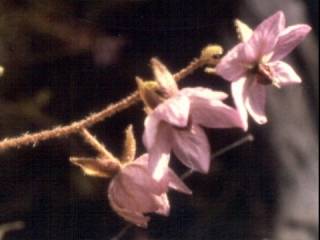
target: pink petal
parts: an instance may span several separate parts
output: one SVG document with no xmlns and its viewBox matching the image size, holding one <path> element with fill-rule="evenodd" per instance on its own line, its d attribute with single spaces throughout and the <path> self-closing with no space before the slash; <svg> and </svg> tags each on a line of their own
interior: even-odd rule
<svg viewBox="0 0 320 240">
<path fill-rule="evenodd" d="M 243 43 L 240 43 L 233 48 L 224 56 L 216 67 L 216 74 L 220 75 L 220 76 L 229 81 L 235 81 L 244 76 L 247 70 L 246 65 L 243 61 L 242 57 L 240 55 L 243 51 Z"/>
<path fill-rule="evenodd" d="M 161 215 L 168 216 L 170 212 L 170 205 L 167 194 L 165 193 L 160 196 L 157 196 L 158 205 L 159 207 L 157 211 L 156 209 L 156 213 Z"/>
<path fill-rule="evenodd" d="M 191 104 L 191 111 L 192 121 L 196 124 L 202 125 L 202 126 L 210 128 L 232 128 L 237 127 L 244 128 L 244 124 L 242 120 L 238 111 L 232 108 L 220 101 L 214 100 L 216 101 L 210 100 L 204 100 L 194 99 Z"/>
<path fill-rule="evenodd" d="M 158 206 L 157 202 L 153 194 L 147 190 L 147 189 L 130 182 L 130 178 L 123 177 L 118 176 L 114 178 L 111 182 L 109 187 L 108 192 L 113 201 L 118 207 L 127 209 L 134 212 L 139 212 L 143 213 L 150 212 L 157 210 Z M 150 177 L 148 180 L 153 178 Z"/>
<path fill-rule="evenodd" d="M 144 124 L 145 130 L 144 128 L 143 138 L 143 142 L 146 148 L 149 149 L 154 145 L 155 139 L 158 131 L 158 127 L 160 120 L 156 117 L 154 113 L 150 113 L 146 118 Z"/>
<path fill-rule="evenodd" d="M 164 215 L 168 215 L 169 213 L 170 207 L 166 192 L 168 190 L 168 182 L 165 182 L 167 186 L 164 187 L 163 183 L 153 179 L 147 168 L 148 164 L 148 154 L 144 154 L 136 160 L 124 166 L 117 176 L 115 176 L 110 183 L 108 190 L 108 195 L 111 207 L 121 216 L 125 219 L 139 226 L 146 227 L 150 218 L 143 215 L 145 214 L 153 212 Z"/>
<path fill-rule="evenodd" d="M 159 119 L 178 127 L 184 127 L 187 125 L 189 116 L 190 104 L 189 98 L 186 96 L 179 95 L 168 99 L 156 107 L 156 109 L 150 114 L 153 114 Z"/>
<path fill-rule="evenodd" d="M 123 208 L 119 206 L 118 206 L 113 197 L 116 196 L 112 193 L 109 193 L 108 196 L 110 204 L 113 210 L 119 215 L 127 221 L 128 221 L 140 227 L 142 227 L 146 228 L 150 219 L 150 217 L 146 216 L 145 217 L 142 213 L 131 211 L 128 209 Z"/>
<path fill-rule="evenodd" d="M 232 83 L 231 86 L 232 95 L 236 106 L 242 120 L 244 126 L 244 130 L 247 130 L 248 128 L 248 114 L 245 105 L 245 100 L 247 97 L 248 96 L 247 91 L 247 83 L 249 80 L 245 77 L 244 77 L 239 80 Z"/>
<path fill-rule="evenodd" d="M 166 178 L 167 178 L 169 183 L 169 187 L 177 191 L 187 194 L 192 194 L 192 192 L 189 188 L 189 187 L 185 185 L 183 181 L 175 174 L 173 170 L 169 169 L 165 177 Z"/>
<path fill-rule="evenodd" d="M 254 81 L 250 86 L 248 90 L 248 97 L 245 102 L 245 105 L 249 113 L 255 121 L 259 124 L 264 124 L 268 121 L 267 120 L 265 113 L 266 95 L 266 88 L 264 85 L 260 84 L 256 81 Z"/>
<path fill-rule="evenodd" d="M 177 91 L 178 93 L 178 88 L 176 82 L 173 77 L 173 76 L 168 70 L 165 65 L 162 64 L 158 59 L 154 58 L 152 58 L 151 61 L 152 68 L 157 81 L 160 85 L 169 95 L 169 96 L 173 96 Z"/>
<path fill-rule="evenodd" d="M 277 43 L 274 48 L 273 53 L 273 55 L 271 61 L 274 61 L 279 60 L 285 57 L 286 56 L 295 48 L 300 44 L 311 30 L 311 26 L 303 24 L 302 24 L 291 26 L 282 31 L 280 35 Z"/>
<path fill-rule="evenodd" d="M 267 54 L 271 52 L 276 44 L 279 36 L 281 32 L 285 26 L 285 17 L 282 11 L 280 11 L 265 20 L 255 29 L 251 38 L 244 44 L 243 53 L 249 62 L 254 62 L 262 58 L 262 56 Z"/>
<path fill-rule="evenodd" d="M 159 125 L 159 129 L 158 133 L 156 137 L 155 143 L 149 150 L 149 158 L 148 167 L 149 171 L 152 175 L 155 180 L 159 181 L 167 171 L 168 165 L 170 159 L 171 143 L 171 127 L 166 123 L 160 123 Z"/>
<path fill-rule="evenodd" d="M 206 136 L 202 128 L 193 124 L 190 130 L 183 130 L 175 129 L 173 132 L 173 150 L 178 159 L 185 165 L 190 168 L 206 174 L 209 170 L 210 162 L 210 147 Z"/>
<path fill-rule="evenodd" d="M 151 149 L 150 153 L 149 172 L 152 173 L 152 177 L 157 181 L 160 181 L 163 177 L 167 170 L 169 164 L 170 156 L 169 148 L 162 151 L 162 149 L 158 147 L 155 147 Z"/>
<path fill-rule="evenodd" d="M 297 74 L 293 68 L 288 64 L 284 62 L 280 61 L 276 61 L 276 62 L 269 63 L 268 66 L 269 66 L 273 76 L 277 82 L 281 86 L 288 86 L 286 85 L 301 83 L 301 79 Z"/>
<path fill-rule="evenodd" d="M 187 96 L 192 99 L 195 98 L 203 99 L 222 100 L 226 99 L 228 96 L 229 95 L 225 93 L 220 91 L 214 91 L 208 88 L 200 87 L 194 87 L 192 88 L 184 88 L 180 90 L 179 94 Z"/>
<path fill-rule="evenodd" d="M 128 165 L 122 169 L 121 174 L 117 175 L 121 182 L 132 187 L 137 187 L 145 190 L 145 191 L 159 195 L 166 191 L 167 190 L 167 186 L 160 185 L 156 180 L 152 178 L 151 174 L 148 168 L 148 162 L 144 162 L 142 166 L 141 161 L 145 161 L 145 160 L 149 161 L 149 154 L 145 154 L 140 157 L 140 158 Z"/>
</svg>

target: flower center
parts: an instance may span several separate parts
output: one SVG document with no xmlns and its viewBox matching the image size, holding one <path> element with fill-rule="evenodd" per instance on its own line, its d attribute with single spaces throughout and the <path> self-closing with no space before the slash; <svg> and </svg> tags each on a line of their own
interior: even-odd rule
<svg viewBox="0 0 320 240">
<path fill-rule="evenodd" d="M 250 73 L 254 74 L 256 77 L 257 82 L 263 85 L 269 85 L 273 83 L 273 81 L 271 77 L 272 75 L 272 73 L 269 66 L 265 65 L 261 63 L 257 63 L 259 64 L 253 65 L 255 66 L 250 69 Z"/>
<path fill-rule="evenodd" d="M 260 62 L 261 63 L 259 63 L 255 65 L 250 69 L 250 73 L 254 74 L 256 77 L 256 81 L 260 84 L 265 85 L 269 85 L 271 84 L 277 87 L 280 87 L 277 80 L 274 75 L 270 67 L 270 66 Z"/>
</svg>

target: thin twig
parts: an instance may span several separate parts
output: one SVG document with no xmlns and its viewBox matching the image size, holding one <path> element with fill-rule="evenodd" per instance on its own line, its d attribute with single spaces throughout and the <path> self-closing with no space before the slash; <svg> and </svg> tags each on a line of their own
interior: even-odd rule
<svg viewBox="0 0 320 240">
<path fill-rule="evenodd" d="M 177 81 L 179 81 L 183 79 L 194 72 L 197 69 L 202 67 L 207 64 L 207 62 L 200 58 L 195 58 L 187 67 L 179 71 L 178 73 L 174 74 L 174 79 Z"/>
<path fill-rule="evenodd" d="M 110 239 L 111 240 L 120 240 L 127 232 L 133 225 L 129 223 L 121 229 L 118 234 Z"/>
<path fill-rule="evenodd" d="M 84 128 L 83 130 L 82 128 L 80 132 L 86 142 L 92 146 L 99 154 L 103 156 L 107 159 L 111 161 L 116 159 L 113 155 L 113 154 L 108 151 L 103 144 L 98 141 L 88 130 Z"/>
<path fill-rule="evenodd" d="M 233 149 L 238 147 L 248 142 L 252 142 L 254 140 L 254 136 L 251 134 L 249 134 L 244 137 L 225 147 L 219 150 L 215 153 L 211 155 L 211 159 L 213 159 L 221 156 L 229 151 L 233 150 Z M 114 237 L 109 240 L 119 240 L 126 234 L 128 230 L 134 226 L 134 225 L 129 223 L 124 227 L 122 228 L 118 234 Z M 188 170 L 179 177 L 183 180 L 184 180 L 190 177 L 194 172 L 193 170 Z"/>
<path fill-rule="evenodd" d="M 221 156 L 229 151 L 233 150 L 233 149 L 242 145 L 248 142 L 252 142 L 254 140 L 254 136 L 251 134 L 249 134 L 244 137 L 225 147 L 217 151 L 213 154 L 211 156 L 211 160 L 212 160 L 216 158 Z M 188 170 L 179 177 L 183 180 L 184 180 L 190 177 L 194 172 L 191 168 L 190 170 Z"/>
<path fill-rule="evenodd" d="M 8 138 L 3 139 L 0 143 L 0 152 L 10 148 L 18 148 L 24 146 L 31 145 L 36 146 L 39 142 L 54 138 L 65 137 L 80 131 L 80 130 L 84 128 L 88 128 L 95 124 L 100 122 L 112 116 L 117 113 L 122 111 L 132 106 L 137 103 L 141 100 L 138 91 L 136 91 L 116 103 L 109 105 L 100 112 L 94 113 L 83 119 L 79 121 L 71 123 L 70 125 L 56 127 L 50 130 L 46 130 L 31 134 L 27 133 L 23 135 L 18 137 Z M 187 67 L 181 70 L 173 76 L 177 82 L 178 81 L 184 78 L 198 68 L 202 67 L 206 63 L 200 59 L 194 59 Z"/>
<path fill-rule="evenodd" d="M 45 130 L 37 133 L 31 134 L 26 134 L 22 136 L 6 139 L 0 142 L 0 151 L 2 151 L 9 148 L 25 146 L 33 144 L 35 146 L 38 142 L 43 141 L 54 138 L 64 137 L 77 132 L 84 128 L 88 128 L 95 124 L 104 120 L 105 118 L 110 117 L 116 113 L 126 109 L 139 101 L 139 95 L 137 91 L 129 96 L 122 100 L 114 104 L 110 104 L 110 105 L 100 112 L 92 114 L 84 119 L 62 127 L 57 127 L 50 130 Z"/>
<path fill-rule="evenodd" d="M 212 153 L 211 159 L 213 159 L 219 157 L 229 151 L 244 144 L 245 143 L 254 141 L 254 136 L 251 134 L 249 134 L 244 137 L 227 146 L 226 147 L 221 149 L 217 151 L 213 154 Z"/>
</svg>

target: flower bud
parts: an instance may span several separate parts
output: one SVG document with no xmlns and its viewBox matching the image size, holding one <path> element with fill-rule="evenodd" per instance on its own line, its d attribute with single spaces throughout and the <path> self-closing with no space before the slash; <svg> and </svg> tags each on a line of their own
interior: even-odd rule
<svg viewBox="0 0 320 240">
<path fill-rule="evenodd" d="M 202 50 L 201 53 L 201 59 L 205 61 L 208 61 L 209 64 L 216 65 L 221 57 L 223 53 L 223 49 L 220 45 L 212 44 L 213 45 L 209 45 Z"/>
</svg>

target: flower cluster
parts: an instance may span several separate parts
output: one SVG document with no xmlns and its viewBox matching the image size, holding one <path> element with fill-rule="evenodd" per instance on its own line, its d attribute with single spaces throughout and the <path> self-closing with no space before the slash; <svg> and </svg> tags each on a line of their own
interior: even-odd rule
<svg viewBox="0 0 320 240">
<path fill-rule="evenodd" d="M 102 177 L 113 177 L 108 190 L 108 195 L 111 206 L 116 212 L 126 220 L 139 226 L 146 227 L 150 218 L 146 214 L 154 212 L 165 216 L 169 214 L 170 206 L 167 195 L 169 188 L 188 194 L 192 194 L 190 190 L 169 167 L 170 155 L 174 154 L 184 165 L 194 171 L 208 173 L 210 166 L 210 145 L 203 128 L 241 128 L 246 131 L 248 127 L 248 114 L 259 124 L 264 124 L 268 121 L 265 113 L 266 93 L 266 86 L 271 85 L 279 87 L 294 83 L 300 83 L 301 79 L 289 65 L 281 60 L 293 50 L 305 37 L 312 29 L 307 25 L 301 24 L 285 28 L 285 18 L 283 12 L 278 12 L 264 21 L 253 31 L 241 21 L 236 21 L 241 42 L 229 51 L 216 65 L 210 54 L 211 48 L 202 53 L 202 57 L 209 65 L 215 67 L 212 72 L 230 82 L 232 95 L 236 109 L 222 102 L 229 96 L 225 93 L 202 87 L 178 88 L 175 78 L 159 60 L 154 58 L 150 62 L 155 77 L 155 81 L 147 81 L 137 78 L 139 94 L 145 105 L 145 111 L 147 115 L 144 122 L 143 144 L 148 152 L 135 159 L 135 142 L 131 127 L 127 132 L 127 137 L 124 156 L 119 160 L 105 150 L 99 151 L 103 154 L 95 159 L 71 158 L 72 162 L 80 166 L 87 174 Z"/>
</svg>

